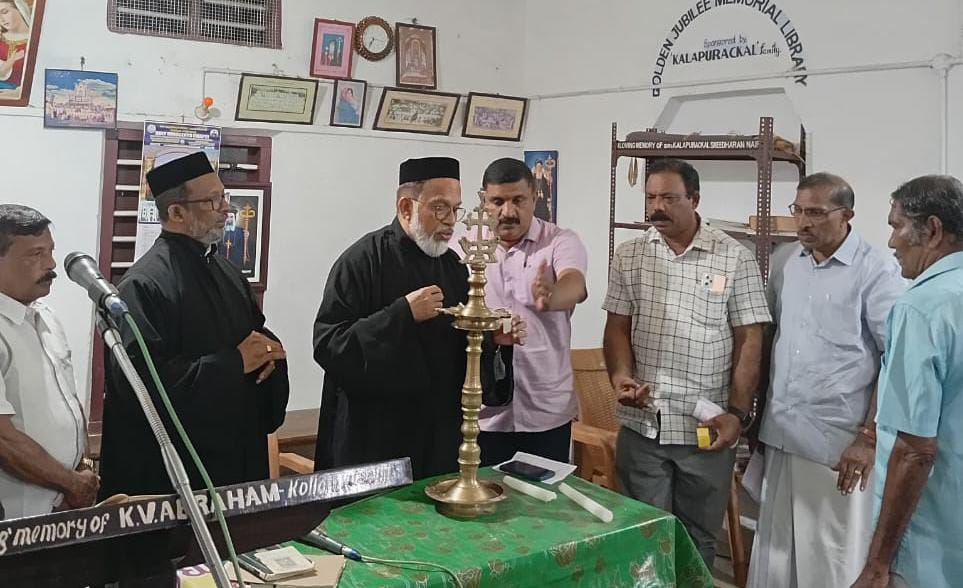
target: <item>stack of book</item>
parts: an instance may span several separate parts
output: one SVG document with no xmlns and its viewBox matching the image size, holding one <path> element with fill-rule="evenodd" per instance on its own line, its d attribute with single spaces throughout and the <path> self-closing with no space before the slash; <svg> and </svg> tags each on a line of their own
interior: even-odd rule
<svg viewBox="0 0 963 588">
<path fill-rule="evenodd" d="M 243 581 L 249 588 L 333 588 L 337 586 L 345 564 L 345 557 L 337 555 L 303 555 L 291 545 L 276 545 L 238 555 L 238 561 L 242 568 Z M 213 577 L 205 565 L 178 570 L 179 588 L 216 588 Z M 234 569 L 230 562 L 225 562 L 225 568 L 228 576 L 236 587 Z"/>
</svg>

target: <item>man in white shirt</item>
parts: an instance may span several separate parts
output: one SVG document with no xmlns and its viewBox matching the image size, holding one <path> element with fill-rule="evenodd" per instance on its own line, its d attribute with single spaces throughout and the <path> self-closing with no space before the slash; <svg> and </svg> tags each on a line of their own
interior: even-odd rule
<svg viewBox="0 0 963 588">
<path fill-rule="evenodd" d="M 86 432 L 83 404 L 77 394 L 70 354 L 62 328 L 50 309 L 38 300 L 48 294 L 55 276 L 54 242 L 49 229 L 50 221 L 37 211 L 21 205 L 0 204 L 0 499 L 7 519 L 51 513 L 55 508 L 77 508 L 93 504 L 100 480 L 84 463 Z"/>
<path fill-rule="evenodd" d="M 788 257 L 773 264 L 769 284 L 769 304 L 777 326 L 772 353 L 770 383 L 759 438 L 764 458 L 761 505 L 752 553 L 748 587 L 787 588 L 810 586 L 850 586 L 858 577 L 869 550 L 873 517 L 872 471 L 876 452 L 876 383 L 883 351 L 887 314 L 907 286 L 894 257 L 867 244 L 850 224 L 856 203 L 853 189 L 842 177 L 817 172 L 800 180 L 790 212 L 797 219 L 799 243 L 793 246 Z"/>
</svg>

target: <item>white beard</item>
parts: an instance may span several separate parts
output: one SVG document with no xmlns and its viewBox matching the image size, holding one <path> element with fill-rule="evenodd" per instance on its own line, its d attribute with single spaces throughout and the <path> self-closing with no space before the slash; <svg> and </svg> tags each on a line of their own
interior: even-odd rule
<svg viewBox="0 0 963 588">
<path fill-rule="evenodd" d="M 434 236 L 426 232 L 421 224 L 417 214 L 412 214 L 410 225 L 412 233 L 411 237 L 422 251 L 427 255 L 434 258 L 442 256 L 449 248 L 448 241 L 435 239 Z"/>
<path fill-rule="evenodd" d="M 223 239 L 224 233 L 224 228 L 213 227 L 205 233 L 202 233 L 199 224 L 196 220 L 192 220 L 190 230 L 191 228 L 191 237 L 200 242 L 206 247 L 218 242 Z"/>
</svg>

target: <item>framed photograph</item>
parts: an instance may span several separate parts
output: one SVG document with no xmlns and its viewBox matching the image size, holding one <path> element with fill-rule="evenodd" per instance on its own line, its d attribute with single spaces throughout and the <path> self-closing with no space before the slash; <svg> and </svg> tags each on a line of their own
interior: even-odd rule
<svg viewBox="0 0 963 588">
<path fill-rule="evenodd" d="M 0 4 L 0 106 L 24 106 L 28 105 L 41 32 L 45 4 L 45 0 L 2 0 Z"/>
<path fill-rule="evenodd" d="M 536 200 L 535 207 L 535 216 L 549 222 L 557 223 L 558 163 L 558 150 L 549 151 L 524 151 L 524 160 L 526 164 L 532 171 L 535 181 Z"/>
<path fill-rule="evenodd" d="M 396 88 L 384 88 L 373 129 L 377 130 L 407 132 L 440 135 L 449 135 L 460 98 L 458 94 L 413 91 Z"/>
<path fill-rule="evenodd" d="M 523 129 L 528 100 L 524 98 L 477 93 L 471 92 L 468 97 L 465 126 L 463 132 L 464 137 L 519 141 Z"/>
<path fill-rule="evenodd" d="M 351 72 L 355 27 L 354 23 L 316 18 L 315 20 L 310 69 L 310 75 L 314 77 L 336 79 L 345 79 L 351 77 Z"/>
<path fill-rule="evenodd" d="M 396 23 L 396 63 L 397 85 L 401 87 L 409 87 L 429 89 L 435 89 L 437 85 L 436 52 L 436 28 L 432 27 L 410 24 Z"/>
<path fill-rule="evenodd" d="M 364 119 L 367 83 L 361 80 L 336 80 L 334 84 L 334 90 L 332 98 L 332 106 L 330 122 L 331 126 L 358 128 L 362 127 Z"/>
<path fill-rule="evenodd" d="M 239 85 L 237 109 L 235 119 L 239 121 L 276 122 L 313 125 L 319 85 L 318 80 L 250 74 L 242 74 Z"/>
<path fill-rule="evenodd" d="M 252 285 L 267 285 L 267 247 L 269 234 L 271 185 L 262 185 L 249 188 L 229 188 L 225 189 L 230 195 L 230 207 L 225 225 L 223 238 L 218 244 L 217 252 L 238 267 Z"/>
<path fill-rule="evenodd" d="M 45 69 L 45 90 L 44 127 L 91 128 L 116 128 L 118 74 L 113 73 L 52 69 Z"/>
</svg>

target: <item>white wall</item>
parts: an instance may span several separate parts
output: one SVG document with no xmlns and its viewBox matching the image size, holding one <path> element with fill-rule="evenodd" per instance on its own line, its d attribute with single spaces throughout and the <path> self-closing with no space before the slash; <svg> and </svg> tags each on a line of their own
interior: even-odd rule
<svg viewBox="0 0 963 588">
<path fill-rule="evenodd" d="M 48 1 L 30 109 L 0 109 L 0 156 L 6 174 L 4 200 L 32 204 L 54 218 L 59 251 L 97 251 L 103 139 L 99 131 L 43 130 L 41 116 L 43 67 L 77 68 L 83 55 L 88 69 L 119 72 L 121 120 L 136 125 L 147 118 L 188 122 L 205 86 L 225 115 L 211 122 L 227 127 L 258 128 L 273 133 L 273 208 L 269 285 L 264 305 L 269 321 L 290 349 L 293 382 L 292 409 L 318 405 L 322 375 L 311 359 L 310 333 L 323 282 L 335 257 L 357 236 L 390 220 L 397 162 L 411 156 L 446 153 L 462 160 L 467 202 L 486 164 L 496 157 L 521 154 L 522 148 L 560 150 L 560 223 L 577 230 L 590 250 L 589 299 L 574 316 L 574 346 L 600 345 L 606 277 L 610 124 L 618 121 L 620 135 L 654 125 L 671 97 L 777 88 L 777 98 L 733 98 L 686 101 L 672 120 L 670 131 L 755 132 L 758 115 L 773 114 L 778 132 L 797 140 L 790 116 L 799 117 L 812 136 L 810 170 L 831 170 L 851 180 L 857 195 L 856 227 L 875 244 L 885 244 L 888 195 L 903 179 L 938 170 L 940 159 L 939 83 L 936 74 L 926 69 L 810 77 L 805 88 L 780 79 L 663 89 L 661 98 L 652 98 L 649 91 L 600 92 L 646 85 L 663 40 L 684 10 L 696 3 L 671 0 L 587 3 L 576 0 L 493 0 L 486 3 L 370 0 L 364 2 L 284 0 L 283 50 L 254 49 L 108 33 L 104 3 Z M 204 67 L 305 76 L 314 17 L 355 21 L 371 13 L 393 22 L 412 19 L 438 27 L 440 91 L 474 90 L 534 96 L 523 144 L 463 140 L 459 137 L 441 138 L 327 128 L 330 86 L 326 85 L 314 127 L 232 123 L 237 76 L 202 73 Z M 809 69 L 926 60 L 938 53 L 960 54 L 960 1 L 909 2 L 781 0 L 778 4 L 798 29 Z M 702 164 L 704 213 L 740 220 L 752 209 L 755 172 L 751 165 Z M 779 41 L 778 29 L 748 8 L 730 5 L 700 17 L 679 41 L 694 47 L 704 38 L 738 33 Z M 90 307 L 78 289 L 63 279 L 55 283 L 51 301 L 66 324 L 81 382 L 89 380 Z M 666 83 L 785 71 L 786 57 L 667 68 Z M 393 83 L 394 57 L 372 64 L 356 58 L 355 77 L 377 84 Z M 950 112 L 950 173 L 963 173 L 963 122 Z M 624 166 L 618 172 L 620 211 L 630 216 L 641 210 L 641 188 L 629 189 Z M 793 173 L 776 167 L 776 211 L 792 199 Z M 950 75 L 950 105 L 958 104 L 963 92 L 963 67 Z M 370 95 L 365 126 L 370 128 L 379 93 Z M 586 93 L 577 97 L 551 97 L 562 92 Z M 621 231 L 618 241 L 634 236 Z"/>
<path fill-rule="evenodd" d="M 0 157 L 6 177 L 2 201 L 23 203 L 36 207 L 54 220 L 58 257 L 74 250 L 96 253 L 98 247 L 103 141 L 102 131 L 42 129 L 43 68 L 78 68 L 82 55 L 89 70 L 119 72 L 119 119 L 136 126 L 145 119 L 195 122 L 191 114 L 203 95 L 204 67 L 307 77 L 313 19 L 319 17 L 355 22 L 372 13 L 390 21 L 418 21 L 438 28 L 439 90 L 462 93 L 472 90 L 516 94 L 521 91 L 522 63 L 515 64 L 524 24 L 501 17 L 512 3 L 502 0 L 482 4 L 432 2 L 428 0 L 350 2 L 346 1 L 284 0 L 282 51 L 108 33 L 106 29 L 106 2 L 47 2 L 30 109 L 0 108 Z M 386 224 L 392 218 L 398 163 L 408 157 L 441 154 L 460 158 L 468 202 L 486 164 L 496 157 L 521 154 L 517 144 L 460 139 L 459 111 L 452 138 L 328 128 L 331 84 L 322 82 L 326 97 L 319 103 L 314 127 L 232 122 L 238 76 L 215 74 L 206 76 L 206 90 L 225 114 L 209 122 L 232 128 L 256 128 L 273 133 L 273 190 L 270 264 L 265 306 L 268 322 L 289 349 L 292 387 L 291 410 L 319 405 L 322 372 L 311 359 L 311 329 L 325 277 L 338 254 L 361 234 Z M 62 277 L 56 281 L 49 300 L 64 323 L 75 355 L 76 371 L 82 386 L 89 381 L 91 310 L 82 292 Z M 394 56 L 371 64 L 355 55 L 354 76 L 374 84 L 394 85 Z M 380 92 L 369 94 L 366 127 L 370 129 Z"/>
<path fill-rule="evenodd" d="M 649 90 L 605 91 L 650 85 L 654 64 L 664 39 L 683 12 L 697 3 L 662 0 L 596 3 L 590 12 L 578 0 L 529 0 L 526 4 L 526 72 L 530 93 L 545 97 L 533 103 L 525 145 L 560 151 L 559 222 L 578 231 L 590 252 L 589 299 L 574 316 L 573 345 L 578 348 L 600 346 L 604 312 L 599 308 L 605 294 L 611 122 L 619 123 L 619 135 L 653 126 L 672 96 L 772 88 L 784 88 L 786 97 L 767 103 L 758 99 L 716 100 L 706 107 L 686 104 L 668 131 L 756 133 L 759 115 L 775 115 L 777 132 L 797 141 L 799 132 L 782 120 L 794 113 L 811 134 L 810 171 L 825 170 L 840 174 L 853 184 L 857 197 L 855 226 L 871 243 L 886 246 L 888 197 L 899 183 L 917 175 L 940 171 L 940 88 L 937 74 L 927 69 L 808 77 L 808 87 L 795 86 L 791 80 L 770 80 L 663 89 L 661 97 L 653 98 Z M 776 0 L 798 30 L 808 69 L 927 60 L 939 53 L 960 54 L 960 3 L 956 0 L 940 0 L 921 4 L 908 2 Z M 755 168 L 750 164 L 697 164 L 703 176 L 703 214 L 744 221 L 754 208 Z M 761 40 L 777 40 L 785 51 L 778 28 L 755 11 L 742 6 L 714 7 L 684 31 L 676 45 L 695 49 L 706 38 L 720 38 L 739 33 Z M 663 83 L 692 82 L 736 76 L 780 73 L 790 66 L 785 56 L 666 67 Z M 625 160 L 617 176 L 620 217 L 635 220 L 641 213 L 642 186 L 628 187 Z M 795 177 L 791 169 L 775 167 L 774 210 L 778 215 L 793 198 Z M 950 122 L 950 173 L 963 174 L 963 142 L 958 111 L 952 107 Z M 963 67 L 951 73 L 950 105 L 958 104 L 963 94 Z M 616 243 L 638 235 L 634 232 L 618 231 Z"/>
</svg>

